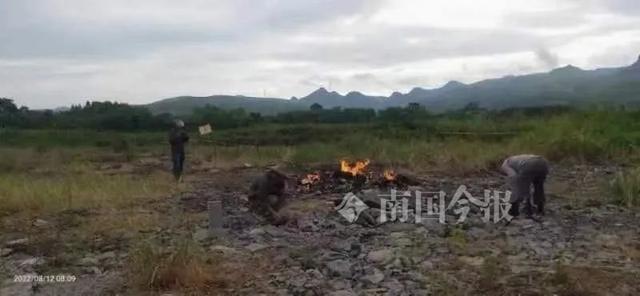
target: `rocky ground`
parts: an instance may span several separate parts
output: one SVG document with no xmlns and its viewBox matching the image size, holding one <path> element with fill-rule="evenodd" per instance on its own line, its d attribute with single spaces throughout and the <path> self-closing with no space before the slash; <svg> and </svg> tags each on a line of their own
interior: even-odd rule
<svg viewBox="0 0 640 296">
<path fill-rule="evenodd" d="M 262 171 L 256 168 L 210 169 L 197 170 L 189 180 L 191 187 L 177 196 L 139 205 L 123 215 L 143 214 L 155 217 L 154 224 L 132 233 L 125 231 L 80 238 L 74 230 L 79 222 L 101 214 L 97 209 L 62 213 L 54 217 L 31 217 L 30 235 L 18 231 L 0 234 L 3 283 L 0 295 L 59 295 L 138 294 L 145 290 L 130 281 L 131 252 L 138 237 L 152 238 L 163 246 L 173 246 L 186 238 L 195 242 L 208 254 L 215 254 L 220 260 L 214 271 L 237 277 L 217 286 L 196 290 L 154 288 L 150 294 L 158 294 L 303 295 L 634 295 L 640 295 L 640 212 L 606 204 L 599 185 L 616 169 L 598 166 L 555 167 L 549 179 L 547 213 L 540 221 L 519 218 L 509 223 L 484 223 L 477 209 L 472 209 L 464 223 L 455 225 L 458 216 L 449 211 L 446 225 L 429 218 L 418 224 L 394 222 L 374 226 L 348 222 L 334 210 L 335 201 L 342 198 L 349 185 L 339 183 L 332 190 L 292 189 L 292 197 L 283 212 L 289 219 L 287 224 L 277 227 L 267 224 L 247 210 L 246 197 L 249 180 Z M 454 192 L 459 185 L 466 185 L 473 196 L 481 196 L 484 189 L 503 189 L 501 177 L 494 173 L 477 173 L 458 177 L 436 172 L 419 174 L 420 183 L 410 190 Z M 213 238 L 207 234 L 207 203 L 211 200 L 222 200 L 224 212 L 224 231 Z M 64 274 L 76 276 L 75 281 L 17 283 L 13 275 Z M 389 192 L 372 185 L 359 195 L 375 195 Z M 291 176 L 303 177 L 305 172 L 289 172 Z"/>
</svg>

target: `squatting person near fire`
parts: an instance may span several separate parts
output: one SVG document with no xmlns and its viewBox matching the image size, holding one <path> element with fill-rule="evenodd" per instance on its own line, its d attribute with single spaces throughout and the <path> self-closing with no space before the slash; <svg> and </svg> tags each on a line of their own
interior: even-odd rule
<svg viewBox="0 0 640 296">
<path fill-rule="evenodd" d="M 184 122 L 181 120 L 175 120 L 175 126 L 171 130 L 169 134 L 169 142 L 171 146 L 171 153 L 173 169 L 172 170 L 176 181 L 180 182 L 182 179 L 182 174 L 184 166 L 185 156 L 185 150 L 184 145 L 188 142 L 189 138 L 188 134 L 184 130 Z"/>
<path fill-rule="evenodd" d="M 544 214 L 545 196 L 544 185 L 549 169 L 549 164 L 542 156 L 525 154 L 512 156 L 504 160 L 501 169 L 507 176 L 508 184 L 510 186 L 512 193 L 510 201 L 512 205 L 509 214 L 514 217 L 519 215 L 519 209 L 521 201 L 525 201 L 525 210 L 528 217 L 532 216 L 531 193 L 531 188 L 533 185 L 533 202 L 536 206 L 536 212 L 541 215 Z"/>
</svg>

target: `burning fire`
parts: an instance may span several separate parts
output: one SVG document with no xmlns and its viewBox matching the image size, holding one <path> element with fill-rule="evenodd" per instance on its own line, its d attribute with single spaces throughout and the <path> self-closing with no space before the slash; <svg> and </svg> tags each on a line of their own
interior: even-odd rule
<svg viewBox="0 0 640 296">
<path fill-rule="evenodd" d="M 347 173 L 348 173 L 354 176 L 359 175 L 363 175 L 365 172 L 368 165 L 370 161 L 367 159 L 368 160 L 361 161 L 357 161 L 353 163 L 350 163 L 346 160 L 341 160 L 340 165 L 341 163 L 341 171 Z"/>
<path fill-rule="evenodd" d="M 384 179 L 387 181 L 395 181 L 397 177 L 397 173 L 394 170 L 390 169 L 385 169 L 385 170 L 383 173 Z"/>
<path fill-rule="evenodd" d="M 308 174 L 305 178 L 301 180 L 301 184 L 306 185 L 311 185 L 319 182 L 320 180 L 320 173 L 316 172 L 315 172 L 311 174 Z"/>
</svg>

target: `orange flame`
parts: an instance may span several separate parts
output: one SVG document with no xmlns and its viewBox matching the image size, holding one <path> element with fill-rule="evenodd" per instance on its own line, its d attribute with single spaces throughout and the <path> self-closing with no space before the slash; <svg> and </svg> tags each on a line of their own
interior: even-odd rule
<svg viewBox="0 0 640 296">
<path fill-rule="evenodd" d="M 353 163 L 350 163 L 346 160 L 341 160 L 340 165 L 341 163 L 341 171 L 347 173 L 348 173 L 354 176 L 359 175 L 363 175 L 365 172 L 368 165 L 370 161 L 367 159 L 368 160 L 361 161 L 357 161 Z"/>
<path fill-rule="evenodd" d="M 308 174 L 305 178 L 301 180 L 301 184 L 306 185 L 311 185 L 319 182 L 320 180 L 320 174 L 317 172 L 315 172 L 311 174 Z"/>
<path fill-rule="evenodd" d="M 383 175 L 386 181 L 392 181 L 396 180 L 397 176 L 397 174 L 394 170 L 390 169 L 385 169 L 385 172 L 384 170 Z"/>
</svg>

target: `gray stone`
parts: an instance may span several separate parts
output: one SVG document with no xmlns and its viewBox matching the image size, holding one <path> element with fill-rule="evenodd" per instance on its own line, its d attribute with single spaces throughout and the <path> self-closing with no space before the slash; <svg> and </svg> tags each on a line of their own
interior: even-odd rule
<svg viewBox="0 0 640 296">
<path fill-rule="evenodd" d="M 354 296 L 357 294 L 350 290 L 337 290 L 339 291 L 334 291 L 329 293 L 328 295 L 331 296 Z"/>
<path fill-rule="evenodd" d="M 434 264 L 430 261 L 426 260 L 421 263 L 420 264 L 420 268 L 424 271 L 432 271 L 434 268 Z"/>
<path fill-rule="evenodd" d="M 483 257 L 475 257 L 465 256 L 461 256 L 457 258 L 464 263 L 473 266 L 478 267 L 483 265 L 485 260 Z"/>
<path fill-rule="evenodd" d="M 233 254 L 238 252 L 236 249 L 221 245 L 214 245 L 209 248 L 209 249 L 211 252 L 218 253 L 225 255 Z"/>
<path fill-rule="evenodd" d="M 397 280 L 393 279 L 393 280 L 386 282 L 382 282 L 382 286 L 388 289 L 386 295 L 397 295 L 401 293 L 404 288 L 402 284 Z"/>
<path fill-rule="evenodd" d="M 304 285 L 304 287 L 308 289 L 317 287 L 323 285 L 324 281 L 324 277 L 321 272 L 316 269 L 310 269 L 305 272 L 307 274 L 308 280 Z"/>
<path fill-rule="evenodd" d="M 0 248 L 0 257 L 2 257 L 10 255 L 13 251 L 12 249 L 8 248 Z"/>
<path fill-rule="evenodd" d="M 207 229 L 201 228 L 194 232 L 193 237 L 195 240 L 200 242 L 204 241 L 209 238 L 209 232 Z"/>
<path fill-rule="evenodd" d="M 350 282 L 344 279 L 336 279 L 329 282 L 329 286 L 334 290 L 347 290 L 351 289 L 351 285 Z"/>
<path fill-rule="evenodd" d="M 19 266 L 24 267 L 29 267 L 36 266 L 44 264 L 44 259 L 42 258 L 36 257 L 33 257 L 22 260 L 19 265 Z"/>
<path fill-rule="evenodd" d="M 5 246 L 10 247 L 21 247 L 27 245 L 29 241 L 28 238 L 20 238 L 22 239 L 18 239 L 6 242 L 5 245 Z"/>
<path fill-rule="evenodd" d="M 328 270 L 331 275 L 335 276 L 339 276 L 345 278 L 350 278 L 352 277 L 352 273 L 351 269 L 352 265 L 351 263 L 345 260 L 333 260 L 335 261 L 331 261 L 326 264 Z"/>
<path fill-rule="evenodd" d="M 95 266 L 99 265 L 99 260 L 94 257 L 84 257 L 79 261 L 79 265 L 84 266 Z"/>
<path fill-rule="evenodd" d="M 265 234 L 265 231 L 261 228 L 255 228 L 250 231 L 249 230 L 249 235 L 252 236 L 260 236 Z"/>
<path fill-rule="evenodd" d="M 376 268 L 372 268 L 372 269 L 369 274 L 365 275 L 366 276 L 361 277 L 361 280 L 368 284 L 375 285 L 379 283 L 384 280 L 385 276 L 384 275 L 380 270 Z"/>
<path fill-rule="evenodd" d="M 300 231 L 305 232 L 315 232 L 319 230 L 319 228 L 314 222 L 309 219 L 300 219 L 298 222 L 299 227 Z"/>
<path fill-rule="evenodd" d="M 256 252 L 264 249 L 269 248 L 269 246 L 264 244 L 257 243 L 253 243 L 245 247 L 247 249 L 252 252 Z"/>
<path fill-rule="evenodd" d="M 389 262 L 394 258 L 394 254 L 392 250 L 390 249 L 382 249 L 380 250 L 372 251 L 368 253 L 367 258 L 368 261 L 374 263 L 384 263 Z"/>
<path fill-rule="evenodd" d="M 48 225 L 49 223 L 48 221 L 41 219 L 37 219 L 33 222 L 33 226 L 38 227 L 43 227 Z"/>
<path fill-rule="evenodd" d="M 281 229 L 275 226 L 271 225 L 268 225 L 264 227 L 264 231 L 271 236 L 275 238 L 283 237 L 287 235 L 287 233 Z"/>
<path fill-rule="evenodd" d="M 413 245 L 413 241 L 411 239 L 407 238 L 399 238 L 393 241 L 393 245 L 397 247 L 407 247 Z"/>
<path fill-rule="evenodd" d="M 114 251 L 111 251 L 100 254 L 95 258 L 99 261 L 112 260 L 116 258 L 116 254 Z"/>
<path fill-rule="evenodd" d="M 340 251 L 347 252 L 351 250 L 351 241 L 347 240 L 341 240 L 334 242 L 331 246 L 332 249 L 336 251 Z"/>
</svg>

